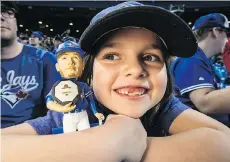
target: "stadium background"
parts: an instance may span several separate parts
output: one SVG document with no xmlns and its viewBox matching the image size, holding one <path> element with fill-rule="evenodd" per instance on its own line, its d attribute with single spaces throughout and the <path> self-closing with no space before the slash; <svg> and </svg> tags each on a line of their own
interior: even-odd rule
<svg viewBox="0 0 230 162">
<path fill-rule="evenodd" d="M 123 1 L 19 1 L 18 4 L 19 10 L 18 23 L 19 33 L 24 33 L 32 31 L 40 31 L 44 34 L 48 36 L 54 36 L 63 33 L 67 29 L 71 29 L 71 35 L 77 38 L 79 38 L 82 33 L 89 23 L 92 17 L 104 8 L 105 8 L 119 3 Z M 191 28 L 193 24 L 196 19 L 201 16 L 210 13 L 219 12 L 225 14 L 230 20 L 230 2 L 224 1 L 206 1 L 202 2 L 196 1 L 179 1 L 175 2 L 171 1 L 138 1 L 145 4 L 160 6 L 164 8 L 168 9 L 177 14 L 186 22 L 187 22 Z"/>
</svg>

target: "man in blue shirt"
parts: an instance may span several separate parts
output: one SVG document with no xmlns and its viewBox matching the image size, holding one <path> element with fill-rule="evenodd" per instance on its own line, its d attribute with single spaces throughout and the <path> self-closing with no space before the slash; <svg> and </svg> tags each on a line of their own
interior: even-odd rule
<svg viewBox="0 0 230 162">
<path fill-rule="evenodd" d="M 3 128 L 18 124 L 30 119 L 33 119 L 45 115 L 47 111 L 45 104 L 45 97 L 49 92 L 52 86 L 57 80 L 61 78 L 59 73 L 56 71 L 55 67 L 56 59 L 54 55 L 46 51 L 37 48 L 22 44 L 17 41 L 17 27 L 16 18 L 17 8 L 14 2 L 2 2 L 1 9 L 1 74 L 0 81 L 1 89 L 0 87 L 1 109 L 1 128 Z"/>
<path fill-rule="evenodd" d="M 180 92 L 178 96 L 182 102 L 193 108 L 202 112 L 209 115 L 219 121 L 229 126 L 229 119 L 228 115 L 230 112 L 230 102 L 229 98 L 230 92 L 230 88 L 221 89 L 218 86 L 209 58 L 223 52 L 225 45 L 227 41 L 227 31 L 229 30 L 229 26 L 227 18 L 223 14 L 217 13 L 212 14 L 206 15 L 199 18 L 195 23 L 193 29 L 194 34 L 197 39 L 199 47 L 195 55 L 189 58 L 178 58 L 172 63 L 171 67 L 171 71 L 174 78 L 175 90 Z"/>
</svg>

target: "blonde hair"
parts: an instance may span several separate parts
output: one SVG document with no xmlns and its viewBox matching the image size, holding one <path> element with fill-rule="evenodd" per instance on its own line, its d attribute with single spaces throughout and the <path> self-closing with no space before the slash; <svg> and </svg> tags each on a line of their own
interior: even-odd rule
<svg viewBox="0 0 230 162">
<path fill-rule="evenodd" d="M 200 28 L 202 29 L 198 29 L 194 31 L 193 32 L 194 36 L 195 36 L 197 41 L 199 42 L 205 39 L 205 37 L 206 39 L 210 30 L 209 28 Z"/>
</svg>

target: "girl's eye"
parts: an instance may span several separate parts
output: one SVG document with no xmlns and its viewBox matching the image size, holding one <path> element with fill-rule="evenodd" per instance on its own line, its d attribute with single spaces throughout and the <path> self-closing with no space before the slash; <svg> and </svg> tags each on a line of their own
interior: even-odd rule
<svg viewBox="0 0 230 162">
<path fill-rule="evenodd" d="M 63 60 L 67 59 L 65 58 L 67 57 L 62 57 Z"/>
<path fill-rule="evenodd" d="M 159 62 L 160 60 L 159 56 L 158 56 L 154 54 L 147 54 L 143 56 L 143 61 L 155 62 L 155 61 Z"/>
<path fill-rule="evenodd" d="M 118 56 L 115 54 L 107 54 L 103 56 L 103 59 L 110 60 L 116 60 L 120 59 L 119 56 Z"/>
</svg>

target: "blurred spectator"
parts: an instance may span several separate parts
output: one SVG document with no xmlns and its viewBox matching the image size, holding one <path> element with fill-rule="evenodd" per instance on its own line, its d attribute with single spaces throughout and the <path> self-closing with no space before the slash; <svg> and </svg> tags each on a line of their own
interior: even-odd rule
<svg viewBox="0 0 230 162">
<path fill-rule="evenodd" d="M 68 29 L 62 33 L 61 36 L 62 38 L 67 37 L 69 37 L 71 32 L 71 31 L 72 30 Z"/>
<path fill-rule="evenodd" d="M 21 43 L 24 44 L 29 44 L 29 42 L 28 37 L 24 37 L 26 36 L 19 38 L 21 39 Z"/>
<path fill-rule="evenodd" d="M 226 67 L 229 74 L 230 76 L 230 37 L 228 37 L 228 43 L 226 45 L 225 49 L 223 53 L 223 57 L 224 63 Z"/>
<path fill-rule="evenodd" d="M 47 39 L 47 35 L 44 34 L 43 37 L 44 41 L 45 40 Z"/>
<path fill-rule="evenodd" d="M 227 17 L 222 14 L 216 13 L 211 14 L 200 17 L 194 24 L 193 29 L 194 34 L 197 39 L 199 48 L 198 49 L 194 56 L 186 59 L 184 58 L 178 58 L 173 62 L 171 66 L 171 70 L 174 80 L 175 87 L 179 88 L 180 94 L 177 94 L 177 97 L 184 103 L 192 108 L 200 111 L 229 126 L 229 119 L 228 114 L 230 114 L 230 102 L 229 98 L 230 92 L 230 88 L 219 89 L 218 85 L 217 80 L 213 71 L 211 63 L 209 59 L 214 56 L 218 54 L 223 52 L 225 45 L 227 41 L 227 36 L 226 31 L 229 30 L 229 26 Z"/>
<path fill-rule="evenodd" d="M 226 67 L 224 64 L 223 59 L 221 54 L 214 56 L 210 59 L 212 67 L 216 77 L 218 85 L 217 83 L 217 85 L 220 89 L 225 88 L 229 86 L 230 86 L 230 83 L 228 83 L 229 77 Z"/>
<path fill-rule="evenodd" d="M 50 52 L 53 45 L 53 42 L 52 42 L 50 37 L 47 37 L 47 40 L 46 38 L 42 44 L 43 45 L 44 43 L 44 46 L 48 48 L 48 49 Z"/>
<path fill-rule="evenodd" d="M 61 36 L 59 34 L 57 35 L 53 38 L 53 43 L 54 45 L 52 49 L 51 48 L 52 53 L 54 53 L 55 54 L 58 47 L 62 42 Z"/>
<path fill-rule="evenodd" d="M 36 31 L 32 32 L 32 33 L 29 39 L 29 44 L 35 47 L 40 48 L 46 50 L 48 50 L 48 48 L 41 44 L 42 42 L 42 38 L 43 40 L 42 35 L 40 32 Z"/>
<path fill-rule="evenodd" d="M 22 44 L 17 41 L 17 23 L 16 19 L 17 13 L 17 9 L 16 5 L 14 1 L 2 1 L 1 4 L 1 71 L 0 84 L 1 89 L 0 93 L 1 101 L 1 128 L 3 128 L 18 124 L 30 119 L 33 119 L 45 115 L 47 111 L 45 102 L 45 98 L 47 94 L 50 90 L 55 82 L 61 78 L 59 74 L 55 68 L 56 61 L 56 57 L 49 52 L 30 46 Z"/>
</svg>

